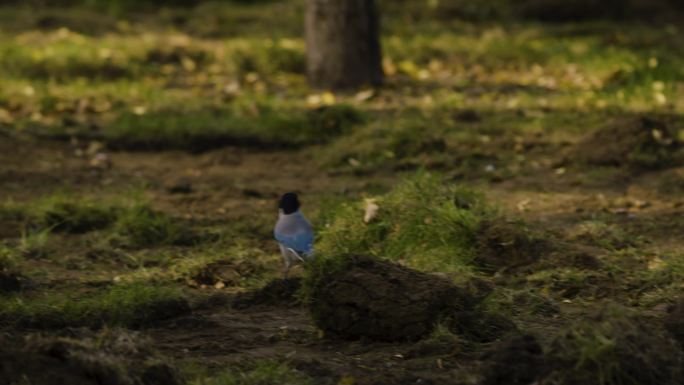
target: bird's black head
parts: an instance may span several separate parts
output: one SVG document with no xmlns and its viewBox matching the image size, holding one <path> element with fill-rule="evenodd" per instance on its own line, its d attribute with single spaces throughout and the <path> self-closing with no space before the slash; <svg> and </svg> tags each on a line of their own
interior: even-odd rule
<svg viewBox="0 0 684 385">
<path fill-rule="evenodd" d="M 300 205 L 297 194 L 292 192 L 290 192 L 283 195 L 280 199 L 278 207 L 283 210 L 283 214 L 291 214 L 295 212 L 299 209 Z"/>
</svg>

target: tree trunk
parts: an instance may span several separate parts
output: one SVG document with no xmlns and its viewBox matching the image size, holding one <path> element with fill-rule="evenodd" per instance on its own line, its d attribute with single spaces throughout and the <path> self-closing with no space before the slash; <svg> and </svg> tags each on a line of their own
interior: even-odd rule
<svg viewBox="0 0 684 385">
<path fill-rule="evenodd" d="M 366 85 L 378 85 L 382 84 L 381 52 L 379 40 L 379 19 L 374 0 L 307 0 L 306 22 L 307 70 L 310 84 L 314 87 L 337 90 L 355 88 Z"/>
</svg>

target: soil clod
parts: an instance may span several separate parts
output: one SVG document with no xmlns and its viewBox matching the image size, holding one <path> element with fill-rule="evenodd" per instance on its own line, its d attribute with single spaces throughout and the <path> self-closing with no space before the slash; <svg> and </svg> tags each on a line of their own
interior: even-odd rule
<svg viewBox="0 0 684 385">
<path fill-rule="evenodd" d="M 509 270 L 534 263 L 547 251 L 551 248 L 549 242 L 534 236 L 520 224 L 503 221 L 484 221 L 477 233 L 477 249 L 475 263 L 479 265 L 482 270 L 493 273 L 502 270 Z"/>
<path fill-rule="evenodd" d="M 416 340 L 430 333 L 439 319 L 470 309 L 474 301 L 471 295 L 465 290 L 455 286 L 449 281 L 443 278 L 413 270 L 393 263 L 375 260 L 365 257 L 350 257 L 345 268 L 320 272 L 311 291 L 310 302 L 310 310 L 318 327 L 330 335 L 347 339 L 366 338 L 372 340 L 389 341 Z"/>
<path fill-rule="evenodd" d="M 571 149 L 568 160 L 592 165 L 626 167 L 645 169 L 657 169 L 675 166 L 683 161 L 681 152 L 682 146 L 678 141 L 676 136 L 670 129 L 665 122 L 647 117 L 631 118 L 616 121 L 602 128 L 590 135 Z"/>
<path fill-rule="evenodd" d="M 159 358 L 144 339 L 135 333 L 115 330 L 108 330 L 95 335 L 85 331 L 79 336 L 72 338 L 30 335 L 24 340 L 0 341 L 0 383 L 5 384 L 29 383 L 35 385 L 69 384 L 74 385 L 176 385 L 181 383 L 174 369 Z"/>
</svg>

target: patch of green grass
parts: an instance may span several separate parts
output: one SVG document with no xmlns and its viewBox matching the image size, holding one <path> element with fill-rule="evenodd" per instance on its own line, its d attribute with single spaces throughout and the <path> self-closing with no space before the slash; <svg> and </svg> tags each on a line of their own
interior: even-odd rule
<svg viewBox="0 0 684 385">
<path fill-rule="evenodd" d="M 164 213 L 154 210 L 147 201 L 134 195 L 128 202 L 114 202 L 110 200 L 98 201 L 94 199 L 63 194 L 57 194 L 42 198 L 36 201 L 17 206 L 16 210 L 20 215 L 28 220 L 29 226 L 22 236 L 18 249 L 28 255 L 40 254 L 47 244 L 50 233 L 60 231 L 72 233 L 83 233 L 99 230 L 108 232 L 112 242 L 135 248 L 163 245 L 191 245 L 202 239 L 183 223 Z"/>
<path fill-rule="evenodd" d="M 395 164 L 400 161 L 418 157 L 423 159 L 427 156 L 439 156 L 446 151 L 447 147 L 444 137 L 447 128 L 439 121 L 432 120 L 414 112 L 395 117 L 380 119 L 369 125 L 356 130 L 349 135 L 336 140 L 321 153 L 321 158 L 326 165 L 333 166 L 351 165 L 352 167 L 375 168 Z"/>
<path fill-rule="evenodd" d="M 210 376 L 203 376 L 190 381 L 190 385 L 295 385 L 306 385 L 313 384 L 313 379 L 302 373 L 290 367 L 285 363 L 271 360 L 257 360 L 246 365 L 242 368 L 229 370 Z"/>
<path fill-rule="evenodd" d="M 267 252 L 260 246 L 254 246 L 231 243 L 220 243 L 207 244 L 183 250 L 176 249 L 172 252 L 165 252 L 161 250 L 151 250 L 143 255 L 139 252 L 131 255 L 132 264 L 136 269 L 130 273 L 122 274 L 117 277 L 117 282 L 125 283 L 170 284 L 179 283 L 193 287 L 211 287 L 220 282 L 228 288 L 235 289 L 255 289 L 263 286 L 279 272 L 280 262 L 277 255 Z M 160 261 L 155 264 L 144 264 L 146 260 Z"/>
<path fill-rule="evenodd" d="M 639 236 L 629 233 L 615 225 L 610 225 L 600 221 L 595 220 L 581 223 L 571 236 L 572 241 L 580 242 L 601 247 L 608 250 L 619 250 L 634 247 L 638 245 L 643 244 L 644 240 Z"/>
<path fill-rule="evenodd" d="M 183 293 L 178 289 L 167 287 L 158 287 L 140 283 L 125 285 L 116 285 L 102 291 L 91 294 L 45 293 L 41 297 L 27 298 L 18 296 L 3 298 L 0 307 L 0 323 L 18 326 L 53 328 L 72 326 L 100 327 L 105 325 L 109 326 L 140 327 L 153 322 L 189 312 L 189 307 Z"/>
<path fill-rule="evenodd" d="M 23 259 L 19 253 L 14 249 L 5 245 L 0 244 L 0 272 L 5 271 L 13 271 L 17 269 Z"/>
<path fill-rule="evenodd" d="M 522 317 L 553 316 L 559 312 L 559 308 L 556 301 L 530 289 L 497 288 L 479 305 L 488 312 L 505 315 L 509 317 Z"/>
<path fill-rule="evenodd" d="M 615 294 L 620 288 L 616 283 L 614 278 L 603 272 L 567 267 L 538 271 L 533 273 L 525 277 L 526 282 L 551 295 L 556 295 L 558 299 L 564 299 L 580 297 L 592 299 L 603 298 L 607 296 Z"/>
<path fill-rule="evenodd" d="M 22 232 L 22 235 L 17 246 L 17 250 L 24 256 L 34 258 L 42 258 L 48 255 L 52 251 L 49 246 L 50 238 L 50 229 L 44 229 L 40 230 L 26 230 Z"/>
<path fill-rule="evenodd" d="M 334 220 L 320 232 L 320 241 L 316 244 L 317 252 L 326 257 L 332 258 L 345 255 L 364 255 L 403 262 L 415 268 L 430 271 L 470 271 L 470 263 L 474 257 L 475 237 L 480 222 L 494 212 L 486 205 L 478 194 L 462 187 L 451 185 L 439 177 L 423 173 L 407 180 L 385 195 L 368 199 L 364 202 L 341 205 L 334 215 Z M 368 214 L 375 209 L 374 215 Z"/>
<path fill-rule="evenodd" d="M 636 275 L 636 284 L 639 289 L 639 296 L 637 300 L 638 304 L 648 307 L 661 304 L 672 304 L 676 302 L 680 296 L 684 287 L 684 254 L 680 253 L 672 253 L 665 255 L 657 256 L 649 262 L 646 269 L 639 270 Z"/>
<path fill-rule="evenodd" d="M 57 194 L 46 198 L 29 208 L 29 215 L 39 228 L 72 233 L 83 233 L 104 228 L 112 224 L 115 220 L 117 216 L 117 211 L 116 207 L 91 199 L 76 198 L 72 196 L 62 195 Z"/>
<path fill-rule="evenodd" d="M 22 204 L 10 203 L 3 205 L 0 209 L 4 217 L 17 220 L 26 220 L 31 228 L 40 230 L 31 233 L 38 233 L 42 231 L 60 231 L 72 233 L 83 233 L 104 228 L 112 224 L 118 214 L 117 207 L 90 198 L 78 197 L 61 193 L 47 196 L 31 202 Z"/>
<path fill-rule="evenodd" d="M 104 140 L 113 147 L 131 149 L 183 149 L 193 151 L 201 151 L 227 145 L 240 145 L 266 147 L 294 147 L 307 144 L 324 143 L 335 137 L 346 133 L 363 119 L 360 113 L 350 106 L 338 105 L 305 112 L 274 110 L 266 106 L 256 110 L 255 115 L 245 115 L 245 111 L 240 111 L 205 109 L 193 111 L 160 111 L 139 115 L 127 113 L 121 115 L 103 130 Z"/>
<path fill-rule="evenodd" d="M 124 245 L 131 247 L 146 247 L 160 245 L 190 245 L 199 240 L 193 231 L 167 215 L 163 213 L 153 210 L 147 203 L 135 202 L 131 206 L 126 208 L 118 217 L 114 225 L 114 233 L 118 236 L 122 238 Z"/>
</svg>

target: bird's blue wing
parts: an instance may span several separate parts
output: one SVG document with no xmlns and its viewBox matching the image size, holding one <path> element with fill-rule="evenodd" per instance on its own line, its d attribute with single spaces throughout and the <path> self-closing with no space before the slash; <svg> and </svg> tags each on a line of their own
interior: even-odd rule
<svg viewBox="0 0 684 385">
<path fill-rule="evenodd" d="M 276 232 L 275 233 L 275 239 L 286 247 L 294 250 L 299 253 L 308 254 L 312 253 L 313 247 L 313 243 L 314 237 L 312 232 L 304 232 L 296 234 L 290 235 L 286 235 Z"/>
</svg>

